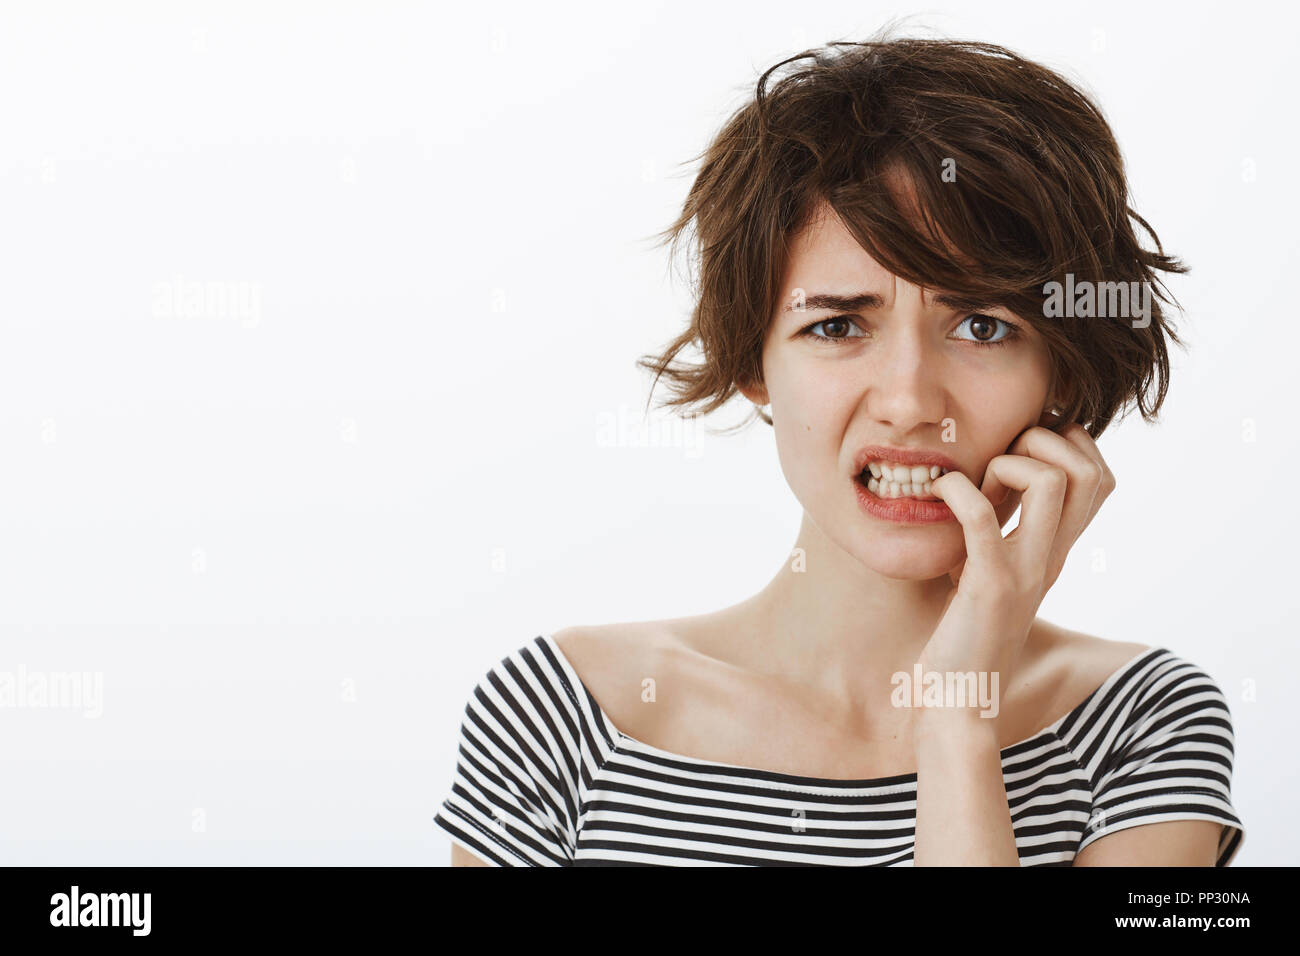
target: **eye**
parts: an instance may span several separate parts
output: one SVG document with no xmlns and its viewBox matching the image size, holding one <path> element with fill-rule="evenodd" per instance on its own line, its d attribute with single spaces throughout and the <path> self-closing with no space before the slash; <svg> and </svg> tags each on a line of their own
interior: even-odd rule
<svg viewBox="0 0 1300 956">
<path fill-rule="evenodd" d="M 970 332 L 975 337 L 960 339 L 980 345 L 1002 345 L 1015 338 L 1020 334 L 1020 329 L 1016 325 L 1000 318 L 980 313 L 976 313 L 966 317 L 958 327 L 960 328 L 971 322 Z M 1004 327 L 1005 331 L 1002 335 L 998 335 L 998 326 Z"/>
<path fill-rule="evenodd" d="M 835 344 L 848 340 L 865 338 L 866 334 L 853 320 L 852 316 L 845 315 L 819 321 L 800 330 L 798 335 L 809 337 L 821 343 Z M 823 328 L 821 332 L 816 331 L 819 327 Z"/>
</svg>

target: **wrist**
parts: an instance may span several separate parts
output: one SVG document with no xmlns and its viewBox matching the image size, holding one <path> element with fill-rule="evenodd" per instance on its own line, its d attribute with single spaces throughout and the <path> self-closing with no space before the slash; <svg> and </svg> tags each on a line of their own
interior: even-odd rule
<svg viewBox="0 0 1300 956">
<path fill-rule="evenodd" d="M 997 721 L 995 716 L 987 716 L 988 712 L 974 706 L 955 706 L 951 707 L 923 706 L 914 711 L 912 719 L 913 738 L 919 744 L 937 739 L 959 741 L 965 746 L 993 743 L 997 741 Z"/>
</svg>

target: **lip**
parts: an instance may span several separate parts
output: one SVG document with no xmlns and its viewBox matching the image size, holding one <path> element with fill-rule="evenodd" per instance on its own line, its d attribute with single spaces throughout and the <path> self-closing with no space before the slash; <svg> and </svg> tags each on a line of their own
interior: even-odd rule
<svg viewBox="0 0 1300 956">
<path fill-rule="evenodd" d="M 957 520 L 945 502 L 937 498 L 920 499 L 911 497 L 886 499 L 872 493 L 857 478 L 870 461 L 884 461 L 904 465 L 939 466 L 948 471 L 961 471 L 954 459 L 940 453 L 919 449 L 907 449 L 872 445 L 861 448 L 855 455 L 851 477 L 860 506 L 867 513 L 877 518 L 903 524 L 927 524 Z"/>
<path fill-rule="evenodd" d="M 883 499 L 871 492 L 854 477 L 853 483 L 860 507 L 868 514 L 880 519 L 903 524 L 926 524 L 955 521 L 956 516 L 942 499 L 928 499 L 906 498 Z"/>
</svg>

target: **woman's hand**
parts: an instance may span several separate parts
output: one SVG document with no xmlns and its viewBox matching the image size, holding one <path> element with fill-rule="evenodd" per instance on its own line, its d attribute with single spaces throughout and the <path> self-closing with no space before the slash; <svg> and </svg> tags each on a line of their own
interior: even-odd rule
<svg viewBox="0 0 1300 956">
<path fill-rule="evenodd" d="M 923 671 L 997 673 L 1000 687 L 1009 687 L 1010 674 L 1046 593 L 1059 577 L 1069 551 L 1117 484 L 1094 441 L 1080 425 L 1070 424 L 1058 433 L 1048 429 L 1059 421 L 1053 413 L 1044 413 L 1039 424 L 1024 431 L 1003 455 L 991 459 L 979 490 L 960 472 L 950 472 L 932 482 L 932 493 L 946 502 L 963 527 L 967 556 L 950 574 L 957 586 L 939 623 L 919 658 Z M 1019 525 L 1003 539 L 1000 529 L 1020 503 L 1022 511 Z"/>
</svg>

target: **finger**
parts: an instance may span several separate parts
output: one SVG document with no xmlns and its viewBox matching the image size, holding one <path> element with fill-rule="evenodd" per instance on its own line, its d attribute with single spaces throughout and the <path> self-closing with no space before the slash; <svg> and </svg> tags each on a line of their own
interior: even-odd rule
<svg viewBox="0 0 1300 956">
<path fill-rule="evenodd" d="M 991 567 L 1000 559 L 999 549 L 1002 542 L 1001 526 L 990 500 L 961 472 L 955 470 L 942 475 L 931 483 L 931 493 L 945 502 L 961 524 L 966 545 L 967 561 L 974 560 Z"/>
<path fill-rule="evenodd" d="M 1018 490 L 1010 489 L 995 508 L 998 518 L 1000 527 L 1004 528 L 1021 505 L 1021 494 Z M 987 490 L 981 483 L 981 489 L 987 494 Z"/>
<path fill-rule="evenodd" d="M 1017 490 L 1008 489 L 1004 494 L 999 488 L 994 499 L 995 509 L 1000 520 L 1001 525 L 1005 526 L 1020 505 L 1020 494 Z M 1036 426 L 1029 426 L 1050 429 L 1054 429 L 1065 421 L 1062 415 L 1051 409 L 1044 409 Z M 1016 443 L 1024 433 L 1023 430 L 1004 454 L 1014 453 L 1009 449 L 1016 447 Z M 988 494 L 988 489 L 981 485 L 982 489 Z"/>
<path fill-rule="evenodd" d="M 1096 499 L 1103 482 L 1105 467 L 1071 439 L 1042 427 L 1033 427 L 1021 434 L 1008 450 L 1008 455 L 1025 457 L 1052 465 L 1065 472 L 1068 480 L 1059 524 L 1066 533 L 1058 551 L 1052 555 L 1053 561 L 1059 560 L 1062 566 L 1069 549 L 1091 520 L 1100 504 Z M 1054 575 L 1058 567 L 1055 562 L 1050 567 Z M 1073 435 L 1075 425 L 1065 429 Z"/>
<path fill-rule="evenodd" d="M 1116 488 L 1116 480 L 1096 442 L 1081 425 L 1076 423 L 1068 426 L 1058 433 L 1099 465 L 1102 475 L 1100 486 L 1094 498 L 1087 523 L 1091 521 L 1102 504 Z"/>
<path fill-rule="evenodd" d="M 1015 455 L 1002 455 L 990 460 L 981 490 L 992 496 L 998 493 L 997 489 L 1014 489 L 1021 493 L 1021 521 L 1006 539 L 1017 541 L 1024 568 L 1046 573 L 1061 530 L 1064 504 L 1069 482 L 1068 475 L 1058 467 L 1032 458 Z"/>
</svg>

